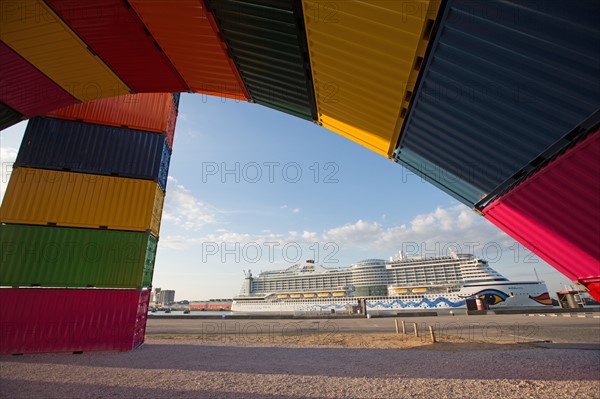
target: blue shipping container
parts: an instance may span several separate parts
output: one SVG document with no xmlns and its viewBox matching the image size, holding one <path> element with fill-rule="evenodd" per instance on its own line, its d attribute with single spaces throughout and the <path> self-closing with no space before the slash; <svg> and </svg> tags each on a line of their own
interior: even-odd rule
<svg viewBox="0 0 600 399">
<path fill-rule="evenodd" d="M 460 193 L 454 197 L 463 201 L 466 197 L 471 207 L 482 199 L 471 187 L 487 196 L 511 184 L 517 177 L 535 170 L 543 157 L 553 156 L 547 150 L 565 148 L 557 145 L 564 141 L 565 145 L 584 129 L 580 125 L 600 108 L 600 8 L 595 1 L 508 1 L 492 0 L 481 2 L 466 0 L 449 0 L 447 4 L 428 58 L 397 148 L 397 159 L 402 163 L 415 154 L 448 171 L 460 170 L 460 178 L 449 190 Z M 437 176 L 428 176 L 435 181 Z"/>
<path fill-rule="evenodd" d="M 468 177 L 462 174 L 462 168 L 456 168 L 452 171 L 443 169 L 408 149 L 404 149 L 401 158 L 397 160 L 404 167 L 424 180 L 432 184 L 469 207 L 473 207 L 473 201 L 484 197 L 485 193 L 481 190 L 468 183 Z"/>
<path fill-rule="evenodd" d="M 173 99 L 175 106 L 175 107 L 178 112 L 179 107 L 180 97 L 181 93 L 177 93 L 172 93 Z"/>
<path fill-rule="evenodd" d="M 156 181 L 165 192 L 171 153 L 165 135 L 120 127 L 115 127 L 49 118 L 38 117 L 30 119 L 14 167 L 28 167 L 117 176 Z"/>
</svg>

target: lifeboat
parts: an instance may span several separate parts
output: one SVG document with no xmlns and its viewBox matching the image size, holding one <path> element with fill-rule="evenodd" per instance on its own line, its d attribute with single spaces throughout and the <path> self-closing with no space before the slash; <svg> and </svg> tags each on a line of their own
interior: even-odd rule
<svg viewBox="0 0 600 399">
<path fill-rule="evenodd" d="M 299 298 L 303 295 L 299 293 L 293 293 L 289 295 L 291 296 L 289 297 L 294 298 Z"/>
<path fill-rule="evenodd" d="M 333 292 L 333 294 L 334 297 L 345 296 L 346 292 L 344 291 L 337 291 Z"/>
<path fill-rule="evenodd" d="M 320 292 L 316 295 L 318 295 L 318 297 L 327 297 L 331 294 L 328 292 Z"/>
<path fill-rule="evenodd" d="M 288 298 L 289 295 L 287 294 L 279 294 L 278 293 L 277 298 L 280 299 Z"/>
<path fill-rule="evenodd" d="M 394 288 L 390 291 L 395 294 L 403 294 L 408 292 L 408 289 L 404 288 Z"/>
<path fill-rule="evenodd" d="M 313 293 L 306 293 L 302 296 L 309 298 L 315 297 L 315 294 Z"/>
<path fill-rule="evenodd" d="M 412 291 L 414 293 L 423 293 L 427 291 L 427 288 L 423 287 L 416 287 L 418 288 L 413 288 Z"/>
</svg>

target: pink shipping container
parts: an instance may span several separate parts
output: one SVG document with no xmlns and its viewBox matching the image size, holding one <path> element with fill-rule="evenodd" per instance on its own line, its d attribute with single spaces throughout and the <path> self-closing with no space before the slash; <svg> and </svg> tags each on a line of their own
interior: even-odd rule
<svg viewBox="0 0 600 399">
<path fill-rule="evenodd" d="M 5 44 L 0 41 L 0 101 L 6 104 L 27 117 L 36 116 L 58 108 L 67 106 L 76 102 L 72 96 Z"/>
<path fill-rule="evenodd" d="M 129 351 L 141 345 L 144 341 L 150 290 L 143 291 L 110 289 L 58 289 L 36 288 L 2 288 L 0 292 L 0 354 L 100 351 Z"/>
<path fill-rule="evenodd" d="M 600 235 L 600 165 L 600 131 L 596 131 L 558 157 L 532 176 L 484 209 L 485 217 L 535 253 L 566 276 L 587 286 L 593 296 L 600 301 L 600 246 L 598 242 Z"/>
<path fill-rule="evenodd" d="M 177 110 L 171 93 L 141 93 L 97 100 L 72 105 L 49 112 L 46 116 L 70 120 L 78 120 L 83 122 L 120 127 L 124 126 L 133 129 L 162 133 L 166 134 L 167 140 L 172 150 L 173 140 L 177 116 Z"/>
</svg>

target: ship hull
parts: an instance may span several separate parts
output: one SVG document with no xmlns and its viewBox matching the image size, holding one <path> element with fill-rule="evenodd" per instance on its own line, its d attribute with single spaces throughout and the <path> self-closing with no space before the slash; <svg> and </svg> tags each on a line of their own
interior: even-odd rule
<svg viewBox="0 0 600 399">
<path fill-rule="evenodd" d="M 470 286 L 463 286 L 459 291 L 448 293 L 416 293 L 391 296 L 357 298 L 359 297 L 285 299 L 257 300 L 239 299 L 233 300 L 232 311 L 237 312 L 297 312 L 348 311 L 350 307 L 357 306 L 360 300 L 364 298 L 367 311 L 392 311 L 396 312 L 422 310 L 448 310 L 466 308 L 466 300 L 479 298 L 488 305 L 489 309 L 529 307 L 547 306 L 551 304 L 545 284 L 541 282 L 508 282 L 504 283 Z"/>
</svg>

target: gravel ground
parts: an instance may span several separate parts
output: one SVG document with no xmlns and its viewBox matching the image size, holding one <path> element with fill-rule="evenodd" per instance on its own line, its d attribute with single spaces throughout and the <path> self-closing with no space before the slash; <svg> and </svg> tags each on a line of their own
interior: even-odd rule
<svg viewBox="0 0 600 399">
<path fill-rule="evenodd" d="M 141 349 L 126 353 L 87 353 L 79 355 L 34 355 L 0 358 L 0 397 L 5 398 L 183 398 L 221 398 L 244 399 L 271 398 L 452 398 L 456 397 L 551 398 L 600 398 L 600 350 L 530 348 L 470 350 L 468 344 L 460 348 L 437 343 L 436 349 L 379 349 L 283 346 L 251 344 L 237 345 L 189 340 L 150 339 Z"/>
</svg>

